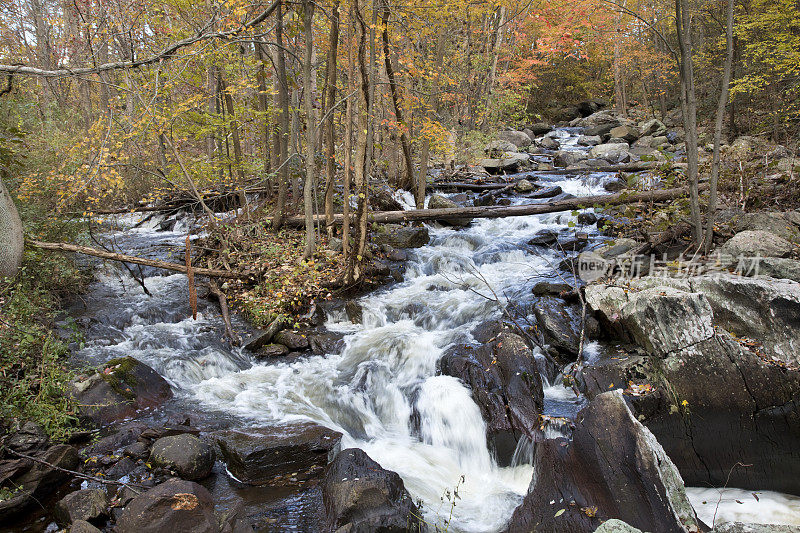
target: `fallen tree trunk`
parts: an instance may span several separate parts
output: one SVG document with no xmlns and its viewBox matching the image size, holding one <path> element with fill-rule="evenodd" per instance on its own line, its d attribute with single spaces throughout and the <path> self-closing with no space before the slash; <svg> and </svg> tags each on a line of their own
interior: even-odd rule
<svg viewBox="0 0 800 533">
<path fill-rule="evenodd" d="M 635 193 L 625 191 L 614 194 L 587 196 L 564 200 L 513 206 L 490 206 L 450 208 L 373 212 L 368 214 L 368 221 L 376 223 L 392 223 L 439 220 L 449 220 L 463 218 L 498 218 L 516 216 L 525 216 L 575 210 L 590 207 L 630 204 L 640 202 L 656 202 L 673 200 L 688 193 L 688 189 L 682 188 L 667 189 Z M 296 227 L 304 225 L 304 217 L 294 216 L 285 220 L 286 224 Z M 343 214 L 335 214 L 333 224 L 342 225 Z M 324 220 L 324 216 L 316 215 L 316 220 L 320 221 Z"/>
<path fill-rule="evenodd" d="M 149 266 L 178 272 L 187 273 L 187 267 L 181 264 L 173 263 L 106 251 L 85 246 L 65 243 L 51 243 L 28 239 L 26 242 L 30 245 L 37 248 L 48 250 L 67 252 L 74 252 L 101 258 L 106 259 Z M 248 277 L 245 273 L 207 268 L 193 267 L 192 270 L 195 275 L 233 279 L 243 279 Z"/>
</svg>

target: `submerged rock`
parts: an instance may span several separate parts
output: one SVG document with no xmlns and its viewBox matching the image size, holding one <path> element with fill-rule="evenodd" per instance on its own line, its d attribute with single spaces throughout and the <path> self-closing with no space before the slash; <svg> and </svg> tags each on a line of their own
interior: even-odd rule
<svg viewBox="0 0 800 533">
<path fill-rule="evenodd" d="M 347 449 L 341 451 L 331 464 L 322 484 L 322 493 L 326 514 L 326 530 L 331 532 L 366 533 L 378 532 L 387 533 L 402 533 L 419 530 L 421 515 L 405 488 L 402 480 L 398 474 L 384 469 L 360 449 Z"/>
<path fill-rule="evenodd" d="M 652 433 L 636 420 L 619 390 L 599 395 L 578 414 L 571 442 L 564 439 L 551 439 L 538 444 L 535 452 L 533 481 L 523 502 L 515 511 L 507 528 L 508 533 L 593 532 L 603 520 L 617 518 L 636 528 L 652 533 L 698 531 L 698 523 L 678 471 Z"/>
<path fill-rule="evenodd" d="M 72 396 L 80 407 L 81 414 L 90 419 L 97 424 L 102 425 L 131 416 L 139 410 L 156 407 L 172 397 L 172 391 L 168 382 L 148 366 L 129 356 L 112 360 L 105 364 L 103 369 L 87 378 L 73 383 Z"/>
<path fill-rule="evenodd" d="M 423 227 L 409 227 L 396 224 L 379 225 L 377 231 L 372 232 L 372 242 L 377 245 L 387 245 L 396 248 L 416 248 L 424 246 L 428 243 L 430 239 L 427 228 Z"/>
<path fill-rule="evenodd" d="M 267 483 L 277 476 L 289 473 L 304 475 L 315 472 L 324 467 L 339 449 L 342 434 L 316 424 L 307 423 L 294 425 L 248 430 L 233 430 L 214 433 L 214 438 L 218 444 L 223 458 L 230 473 L 241 482 L 253 485 L 259 485 Z"/>
</svg>

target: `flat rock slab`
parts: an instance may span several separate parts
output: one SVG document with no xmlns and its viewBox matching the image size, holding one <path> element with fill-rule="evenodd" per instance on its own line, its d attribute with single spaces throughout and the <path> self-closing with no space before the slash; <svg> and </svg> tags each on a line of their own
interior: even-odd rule
<svg viewBox="0 0 800 533">
<path fill-rule="evenodd" d="M 221 431 L 213 434 L 229 472 L 238 480 L 246 484 L 259 485 L 268 483 L 276 477 L 290 473 L 300 473 L 325 467 L 340 448 L 342 434 L 314 423 L 305 423 L 288 426 L 279 426 L 257 429 Z"/>
</svg>

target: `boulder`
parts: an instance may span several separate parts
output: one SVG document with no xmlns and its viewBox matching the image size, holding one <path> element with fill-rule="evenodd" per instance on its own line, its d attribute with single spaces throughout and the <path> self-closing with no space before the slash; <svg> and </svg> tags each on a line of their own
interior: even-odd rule
<svg viewBox="0 0 800 533">
<path fill-rule="evenodd" d="M 515 183 L 514 188 L 517 192 L 522 193 L 527 193 L 531 192 L 535 190 L 535 186 L 531 182 L 526 179 L 523 179 Z"/>
<path fill-rule="evenodd" d="M 274 342 L 285 346 L 292 351 L 297 351 L 304 350 L 310 346 L 309 341 L 304 334 L 286 329 L 278 333 L 274 338 Z"/>
<path fill-rule="evenodd" d="M 484 152 L 491 158 L 501 158 L 505 152 L 518 152 L 519 147 L 512 143 L 506 140 L 495 140 L 490 143 L 484 148 Z"/>
<path fill-rule="evenodd" d="M 594 146 L 602 143 L 602 138 L 597 135 L 593 136 L 587 135 L 582 135 L 577 139 L 577 144 L 581 146 Z"/>
<path fill-rule="evenodd" d="M 545 342 L 562 353 L 570 356 L 578 354 L 581 332 L 581 319 L 579 306 L 566 303 L 564 300 L 551 296 L 544 296 L 534 303 L 533 313 L 537 321 L 538 328 L 544 337 Z"/>
<path fill-rule="evenodd" d="M 754 153 L 755 138 L 748 136 L 740 136 L 730 145 L 726 151 L 726 155 L 737 160 L 745 161 L 750 160 Z"/>
<path fill-rule="evenodd" d="M 573 290 L 573 288 L 570 284 L 563 282 L 540 281 L 535 284 L 532 289 L 532 293 L 536 296 L 542 296 L 559 295 Z"/>
<path fill-rule="evenodd" d="M 379 245 L 388 245 L 394 248 L 417 248 L 427 245 L 430 239 L 427 228 L 423 226 L 417 227 L 409 227 L 398 224 L 385 224 L 378 226 L 377 231 L 372 232 L 372 243 Z"/>
<path fill-rule="evenodd" d="M 595 533 L 642 533 L 641 530 L 637 529 L 622 521 L 617 519 L 611 519 L 606 521 L 599 527 L 595 531 Z"/>
<path fill-rule="evenodd" d="M 39 425 L 31 421 L 25 421 L 20 428 L 20 429 L 6 436 L 3 445 L 12 450 L 20 453 L 29 454 L 43 448 L 48 442 L 48 436 L 44 429 Z"/>
<path fill-rule="evenodd" d="M 254 352 L 265 345 L 270 343 L 275 334 L 283 329 L 292 326 L 288 318 L 282 316 L 278 316 L 263 330 L 257 332 L 244 344 L 244 348 Z"/>
<path fill-rule="evenodd" d="M 572 166 L 589 158 L 586 153 L 582 151 L 566 150 L 562 150 L 555 153 L 553 159 L 553 165 L 557 167 L 565 167 Z"/>
<path fill-rule="evenodd" d="M 455 202 L 443 196 L 436 194 L 430 196 L 428 204 L 428 209 L 438 209 L 455 208 L 459 207 Z M 441 220 L 440 222 L 446 225 L 463 227 L 467 226 L 472 222 L 472 218 L 460 218 L 456 219 Z"/>
<path fill-rule="evenodd" d="M 214 512 L 214 504 L 210 493 L 203 487 L 193 482 L 175 479 L 171 479 L 133 498 L 124 509 L 116 523 L 115 533 L 162 533 L 166 531 L 201 533 L 220 533 L 221 530 Z"/>
<path fill-rule="evenodd" d="M 641 132 L 634 126 L 625 125 L 621 125 L 614 128 L 609 132 L 612 138 L 622 139 L 627 142 L 631 143 L 637 140 L 641 136 Z"/>
<path fill-rule="evenodd" d="M 658 136 L 665 135 L 666 131 L 666 126 L 659 120 L 654 118 L 649 120 L 639 123 L 639 130 L 641 131 L 641 135 L 646 136 Z"/>
<path fill-rule="evenodd" d="M 788 279 L 796 282 L 800 282 L 800 261 L 792 259 L 767 257 L 765 258 L 760 258 L 755 269 L 752 271 L 753 275 L 765 276 L 777 279 Z"/>
<path fill-rule="evenodd" d="M 526 195 L 526 197 L 536 199 L 553 198 L 564 193 L 560 186 L 553 186 L 551 187 L 547 187 L 537 190 Z"/>
<path fill-rule="evenodd" d="M 543 148 L 549 150 L 558 150 L 560 146 L 559 142 L 551 137 L 546 136 L 541 139 L 538 143 L 538 145 Z"/>
<path fill-rule="evenodd" d="M 492 322 L 481 327 L 479 332 L 472 332 L 479 345 L 457 345 L 448 350 L 437 363 L 440 374 L 457 377 L 470 389 L 487 425 L 487 436 L 490 446 L 500 465 L 509 465 L 517 445 L 521 439 L 540 440 L 539 417 L 543 407 L 542 381 L 532 352 L 519 335 L 503 329 L 500 323 Z"/>
<path fill-rule="evenodd" d="M 403 206 L 394 198 L 394 190 L 386 185 L 380 184 L 372 187 L 368 198 L 370 207 L 375 211 L 403 211 Z"/>
<path fill-rule="evenodd" d="M 771 524 L 750 524 L 738 522 L 726 522 L 715 527 L 710 533 L 800 533 L 800 526 L 781 525 Z"/>
<path fill-rule="evenodd" d="M 248 430 L 231 430 L 218 432 L 213 434 L 229 472 L 240 482 L 252 485 L 264 485 L 280 475 L 291 474 L 298 476 L 308 476 L 324 468 L 340 448 L 342 434 L 314 423 L 303 423 L 291 425 Z"/>
<path fill-rule="evenodd" d="M 420 530 L 420 513 L 404 486 L 403 482 L 398 474 L 384 469 L 360 449 L 347 449 L 341 451 L 331 464 L 322 484 L 322 495 L 325 508 L 327 531 L 338 531 L 352 533 L 401 533 Z"/>
<path fill-rule="evenodd" d="M 331 354 L 340 354 L 345 345 L 343 338 L 345 334 L 333 332 L 325 331 L 323 332 L 310 334 L 308 337 L 312 352 L 316 355 Z"/>
<path fill-rule="evenodd" d="M 143 409 L 157 407 L 172 397 L 172 391 L 168 382 L 148 366 L 130 356 L 109 361 L 96 373 L 85 379 L 73 382 L 72 396 L 80 408 L 81 414 L 100 426 L 129 417 Z"/>
<path fill-rule="evenodd" d="M 267 359 L 276 357 L 280 357 L 284 356 L 288 354 L 290 350 L 283 344 L 271 343 L 261 347 L 256 354 L 256 359 Z"/>
<path fill-rule="evenodd" d="M 55 515 L 59 523 L 66 525 L 80 520 L 85 521 L 90 521 L 98 518 L 106 513 L 108 502 L 105 491 L 101 489 L 85 489 L 69 493 L 56 504 Z"/>
<path fill-rule="evenodd" d="M 69 533 L 101 533 L 101 530 L 97 528 L 93 525 L 86 521 L 82 520 L 77 520 L 73 522 L 69 530 Z"/>
<path fill-rule="evenodd" d="M 735 258 L 742 257 L 751 257 L 755 256 L 764 257 L 777 257 L 782 258 L 789 257 L 795 248 L 792 243 L 770 232 L 758 230 L 740 232 L 730 239 L 721 247 L 720 251 L 722 254 L 729 255 Z"/>
<path fill-rule="evenodd" d="M 766 231 L 791 242 L 800 243 L 800 220 L 798 220 L 798 213 L 790 211 L 788 212 L 771 212 L 749 213 L 739 215 L 732 218 L 730 224 L 734 230 L 738 232 L 750 230 L 755 230 Z"/>
<path fill-rule="evenodd" d="M 502 131 L 497 134 L 498 140 L 507 141 L 519 148 L 525 148 L 531 144 L 532 140 L 528 135 L 521 131 Z"/>
<path fill-rule="evenodd" d="M 558 233 L 554 231 L 550 230 L 542 230 L 527 242 L 530 245 L 539 246 L 552 244 L 556 242 L 558 238 Z"/>
<path fill-rule="evenodd" d="M 587 286 L 586 303 L 607 321 L 624 327 L 624 332 L 650 355 L 641 357 L 612 357 L 587 369 L 587 393 L 590 397 L 630 381 L 649 384 L 654 392 L 633 398 L 639 418 L 656 436 L 689 484 L 697 486 L 731 486 L 796 493 L 800 488 L 800 408 L 795 400 L 800 394 L 800 372 L 794 359 L 786 363 L 771 353 L 782 342 L 798 342 L 796 328 L 800 311 L 797 283 L 783 282 L 771 292 L 758 285 L 764 281 L 732 276 L 716 275 L 685 279 L 643 278 L 633 284 L 629 293 L 619 287 Z M 747 327 L 746 333 L 756 333 L 751 341 L 731 336 L 724 327 Z M 738 468 L 736 464 L 748 464 L 748 468 Z M 650 285 L 639 293 L 635 290 Z"/>
<path fill-rule="evenodd" d="M 150 459 L 153 464 L 175 472 L 183 479 L 192 480 L 201 480 L 209 475 L 216 459 L 216 455 L 212 447 L 195 436 L 190 434 L 181 434 L 159 438 L 152 446 Z"/>
<path fill-rule="evenodd" d="M 538 444 L 535 451 L 533 480 L 524 501 L 515 511 L 507 528 L 508 533 L 593 532 L 599 527 L 602 519 L 617 518 L 641 530 L 656 533 L 699 531 L 699 526 L 679 472 L 652 433 L 638 421 L 626 403 L 620 390 L 599 395 L 577 415 L 571 443 L 565 439 L 551 439 Z"/>
<path fill-rule="evenodd" d="M 526 129 L 531 131 L 530 133 L 526 132 L 530 137 L 531 135 L 538 136 L 543 135 L 549 132 L 553 129 L 551 125 L 543 122 L 538 122 L 540 123 L 536 123 L 528 125 Z"/>
<path fill-rule="evenodd" d="M 623 178 L 616 177 L 606 181 L 603 186 L 606 191 L 613 192 L 617 192 L 627 188 L 627 183 Z"/>
<path fill-rule="evenodd" d="M 609 143 L 605 144 L 601 144 L 593 147 L 589 150 L 589 156 L 600 159 L 604 159 L 614 164 L 623 163 L 630 161 L 629 145 L 626 143 Z"/>
<path fill-rule="evenodd" d="M 611 125 L 610 129 L 621 124 L 619 120 L 611 111 L 598 111 L 578 121 L 576 125 L 580 127 L 589 128 L 601 125 Z"/>
</svg>

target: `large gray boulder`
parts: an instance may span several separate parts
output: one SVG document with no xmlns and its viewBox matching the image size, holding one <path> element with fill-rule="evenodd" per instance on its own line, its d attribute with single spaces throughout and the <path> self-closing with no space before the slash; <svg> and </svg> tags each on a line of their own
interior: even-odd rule
<svg viewBox="0 0 800 533">
<path fill-rule="evenodd" d="M 587 159 L 588 159 L 586 152 L 573 150 L 563 150 L 555 152 L 553 159 L 553 165 L 557 167 L 569 167 Z"/>
<path fill-rule="evenodd" d="M 515 511 L 507 528 L 507 533 L 558 533 L 566 531 L 573 533 L 592 532 L 600 526 L 602 519 L 617 518 L 636 528 L 653 533 L 698 531 L 698 523 L 693 509 L 686 495 L 682 478 L 667 454 L 651 432 L 637 420 L 626 403 L 620 390 L 597 395 L 590 404 L 578 413 L 571 442 L 564 439 L 551 439 L 538 444 L 535 451 L 533 480 L 524 501 Z"/>
<path fill-rule="evenodd" d="M 630 146 L 626 143 L 607 143 L 592 147 L 589 151 L 589 156 L 593 158 L 604 159 L 612 163 L 625 163 L 630 161 Z"/>
<path fill-rule="evenodd" d="M 398 224 L 386 224 L 378 226 L 376 231 L 372 232 L 371 238 L 373 243 L 377 245 L 387 245 L 396 248 L 417 248 L 427 245 L 430 239 L 428 230 L 425 226 L 415 227 L 409 227 Z"/>
<path fill-rule="evenodd" d="M 342 434 L 314 423 L 305 423 L 248 430 L 233 430 L 217 432 L 214 436 L 229 472 L 241 482 L 253 485 L 264 485 L 280 475 L 291 473 L 304 476 L 318 472 L 327 465 L 340 448 Z"/>
<path fill-rule="evenodd" d="M 518 146 L 506 140 L 496 140 L 491 142 L 484 148 L 484 152 L 490 156 L 488 157 L 497 158 L 502 157 L 505 152 L 518 152 L 519 148 Z"/>
<path fill-rule="evenodd" d="M 115 532 L 120 533 L 162 533 L 166 531 L 201 533 L 220 533 L 221 529 L 214 512 L 214 504 L 210 493 L 202 486 L 190 481 L 171 479 L 133 498 L 125 507 L 116 523 Z"/>
<path fill-rule="evenodd" d="M 765 231 L 756 230 L 754 231 L 745 231 L 738 233 L 724 244 L 719 251 L 723 254 L 729 255 L 735 258 L 740 256 L 747 257 L 759 256 L 762 257 L 777 257 L 782 258 L 789 257 L 795 248 L 792 243 L 772 233 Z"/>
<path fill-rule="evenodd" d="M 498 140 L 507 141 L 513 144 L 519 148 L 525 148 L 531 144 L 532 140 L 527 134 L 521 131 L 515 131 L 502 131 L 497 134 Z"/>
<path fill-rule="evenodd" d="M 108 502 L 105 491 L 101 489 L 85 489 L 77 491 L 68 494 L 57 503 L 55 510 L 56 517 L 61 524 L 70 524 L 78 520 L 88 521 L 96 519 L 102 515 L 106 514 Z"/>
<path fill-rule="evenodd" d="M 732 219 L 730 224 L 735 231 L 739 232 L 749 230 L 759 230 L 769 232 L 786 240 L 796 243 L 800 243 L 800 213 L 796 211 L 790 211 L 786 212 L 771 212 L 747 213 L 736 216 Z"/>
<path fill-rule="evenodd" d="M 651 137 L 661 136 L 666 134 L 666 126 L 659 120 L 654 118 L 649 120 L 641 122 L 638 126 L 642 136 L 653 136 Z"/>
<path fill-rule="evenodd" d="M 623 139 L 629 143 L 631 143 L 637 140 L 641 136 L 641 132 L 635 126 L 627 125 L 623 125 L 613 128 L 609 133 L 612 138 L 616 138 Z"/>
<path fill-rule="evenodd" d="M 332 531 L 354 533 L 403 533 L 420 530 L 420 513 L 404 486 L 403 481 L 397 473 L 384 469 L 360 449 L 347 449 L 341 451 L 331 464 L 322 484 L 322 494 L 326 515 L 326 531 Z"/>
<path fill-rule="evenodd" d="M 591 136 L 587 135 L 583 135 L 578 138 L 577 144 L 581 146 L 595 146 L 602 143 L 602 139 L 599 135 Z"/>
</svg>

